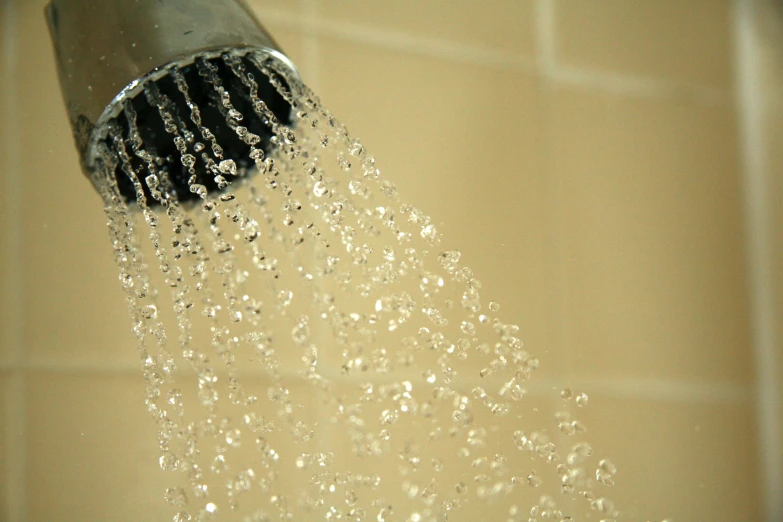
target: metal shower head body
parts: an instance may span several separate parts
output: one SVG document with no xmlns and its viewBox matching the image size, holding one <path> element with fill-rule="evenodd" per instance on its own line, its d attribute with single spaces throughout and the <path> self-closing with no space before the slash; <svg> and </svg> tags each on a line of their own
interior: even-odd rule
<svg viewBox="0 0 783 522">
<path fill-rule="evenodd" d="M 113 126 L 121 131 L 123 140 L 132 138 L 129 126 L 135 125 L 146 149 L 152 152 L 161 168 L 166 169 L 180 199 L 195 198 L 188 188 L 189 169 L 180 162 L 180 152 L 160 115 L 163 108 L 178 121 L 192 124 L 192 103 L 200 109 L 201 127 L 209 129 L 224 150 L 225 157 L 236 159 L 239 168 L 252 168 L 249 145 L 237 137 L 235 130 L 226 126 L 226 111 L 219 94 L 221 88 L 227 92 L 235 109 L 245 116 L 242 125 L 262 139 L 262 146 L 268 145 L 271 134 L 263 117 L 255 113 L 244 79 L 228 63 L 235 63 L 258 82 L 258 95 L 281 122 L 290 123 L 290 106 L 258 69 L 265 60 L 272 60 L 293 78 L 299 78 L 295 66 L 240 0 L 51 0 L 46 12 L 55 51 L 61 87 L 83 170 L 96 186 L 102 172 L 101 145 L 111 140 L 108 130 Z M 116 175 L 118 186 L 127 199 L 134 199 L 134 187 L 125 175 Z M 218 188 L 203 165 L 198 167 L 198 182 L 211 190 Z M 195 128 L 196 141 L 201 138 Z"/>
</svg>

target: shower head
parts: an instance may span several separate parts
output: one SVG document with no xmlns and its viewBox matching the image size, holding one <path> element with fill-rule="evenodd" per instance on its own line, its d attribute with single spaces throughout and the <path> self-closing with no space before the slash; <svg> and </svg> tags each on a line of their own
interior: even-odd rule
<svg viewBox="0 0 783 522">
<path fill-rule="evenodd" d="M 295 67 L 240 0 L 54 0 L 45 8 L 57 62 L 60 82 L 82 167 L 97 189 L 107 173 L 115 177 L 118 189 L 127 200 L 136 200 L 139 186 L 127 174 L 129 166 L 135 173 L 150 168 L 164 172 L 179 200 L 195 199 L 194 185 L 211 191 L 222 187 L 215 177 L 222 172 L 242 176 L 254 167 L 253 150 L 266 149 L 273 138 L 269 118 L 287 125 L 291 120 L 291 106 L 270 81 L 267 66 L 276 70 L 283 87 L 299 76 Z M 127 151 L 126 159 L 107 162 L 107 150 L 116 151 L 117 145 Z M 142 186 L 148 201 L 154 202 L 148 186 Z M 271 113 L 257 110 L 259 98 Z"/>
</svg>

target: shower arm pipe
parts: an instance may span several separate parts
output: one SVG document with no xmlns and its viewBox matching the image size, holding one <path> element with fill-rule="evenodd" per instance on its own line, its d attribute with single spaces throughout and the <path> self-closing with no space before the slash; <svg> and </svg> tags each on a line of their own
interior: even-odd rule
<svg viewBox="0 0 783 522">
<path fill-rule="evenodd" d="M 94 130 L 118 105 L 129 91 L 155 71 L 171 63 L 186 61 L 204 52 L 223 49 L 251 48 L 264 51 L 278 58 L 298 77 L 295 66 L 282 52 L 277 44 L 241 0 L 52 0 L 46 8 L 46 15 L 54 46 L 61 88 L 77 146 L 85 170 L 89 170 L 88 159 Z"/>
</svg>

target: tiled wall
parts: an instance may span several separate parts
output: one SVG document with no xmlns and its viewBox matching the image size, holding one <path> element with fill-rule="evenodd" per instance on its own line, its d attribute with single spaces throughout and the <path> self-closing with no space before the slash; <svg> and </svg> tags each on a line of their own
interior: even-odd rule
<svg viewBox="0 0 783 522">
<path fill-rule="evenodd" d="M 783 155 L 779 145 L 783 142 L 783 29 L 778 27 L 768 41 L 768 45 L 764 46 L 765 56 L 763 70 L 767 73 L 769 93 L 767 99 L 764 137 L 766 141 L 766 163 L 765 170 L 768 183 L 768 194 L 769 226 L 768 231 L 771 244 L 772 291 L 771 320 L 775 327 L 776 336 L 771 340 L 770 349 L 773 355 L 777 355 L 777 372 L 772 379 L 778 384 L 771 394 L 770 400 L 777 403 L 777 422 L 773 427 L 772 439 L 776 458 L 771 464 L 776 480 L 783 481 L 783 422 L 783 384 L 779 379 L 783 374 L 783 355 L 778 348 L 783 337 L 783 260 L 783 182 Z M 783 500 L 775 508 L 783 517 Z M 770 409 L 774 411 L 774 404 Z"/>
<path fill-rule="evenodd" d="M 612 495 L 628 520 L 761 521 L 761 490 L 753 393 L 755 389 L 738 118 L 735 103 L 733 12 L 730 0 L 301 0 L 254 0 L 260 18 L 299 67 L 305 80 L 377 157 L 381 168 L 397 181 L 403 198 L 427 210 L 441 224 L 448 243 L 459 247 L 487 289 L 517 319 L 527 346 L 543 358 L 539 388 L 550 396 L 565 383 L 591 395 L 583 416 L 593 443 L 621 468 Z M 60 96 L 40 0 L 0 1 L 0 170 L 1 328 L 0 363 L 0 521 L 161 520 L 170 515 L 160 498 L 166 483 L 156 464 L 155 426 L 143 408 L 143 385 L 106 234 L 100 201 L 80 172 Z"/>
<path fill-rule="evenodd" d="M 767 492 L 766 499 L 768 516 L 774 520 L 783 518 L 783 498 L 779 493 L 783 488 L 783 391 L 781 380 L 783 373 L 783 354 L 780 349 L 783 339 L 783 238 L 781 231 L 783 225 L 783 175 L 780 143 L 783 136 L 783 26 L 783 5 L 769 0 L 758 0 L 738 4 L 737 21 L 738 50 L 741 68 L 738 79 L 743 125 L 745 193 L 749 256 L 752 296 L 754 343 L 757 353 L 757 416 L 759 420 L 759 439 L 764 457 L 760 464 Z"/>
</svg>

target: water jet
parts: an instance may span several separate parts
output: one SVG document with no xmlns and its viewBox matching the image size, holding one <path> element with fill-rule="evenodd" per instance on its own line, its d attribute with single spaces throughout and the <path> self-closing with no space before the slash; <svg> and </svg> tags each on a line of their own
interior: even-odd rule
<svg viewBox="0 0 783 522">
<path fill-rule="evenodd" d="M 528 401 L 526 384 L 540 363 L 522 344 L 518 327 L 500 317 L 500 305 L 481 296 L 482 285 L 457 250 L 441 248 L 442 236 L 430 215 L 401 201 L 394 182 L 383 174 L 370 153 L 301 81 L 295 67 L 240 2 L 205 0 L 54 0 L 47 12 L 59 66 L 62 88 L 83 168 L 103 200 L 113 250 L 140 354 L 145 406 L 157 424 L 161 470 L 178 476 L 164 494 L 177 522 L 211 520 L 225 510 L 248 521 L 320 519 L 426 521 L 527 518 L 529 512 L 560 521 L 573 502 L 611 518 L 618 510 L 597 488 L 613 486 L 616 469 L 609 460 L 597 461 L 592 447 L 584 439 L 585 426 L 567 412 L 552 414 L 550 430 L 536 425 L 542 413 Z M 569 393 L 560 400 L 586 405 L 586 395 Z M 562 448 L 553 442 L 561 434 L 574 440 Z M 558 502 L 539 487 L 564 495 Z"/>
</svg>

